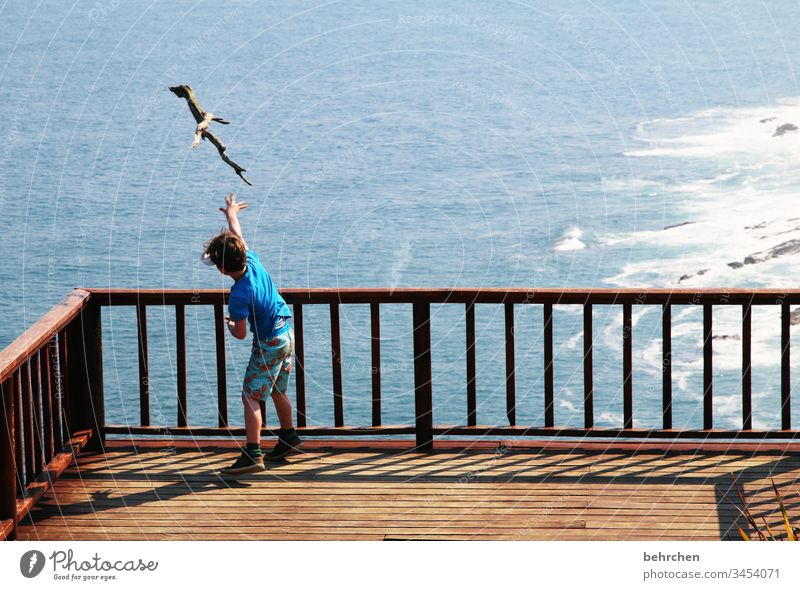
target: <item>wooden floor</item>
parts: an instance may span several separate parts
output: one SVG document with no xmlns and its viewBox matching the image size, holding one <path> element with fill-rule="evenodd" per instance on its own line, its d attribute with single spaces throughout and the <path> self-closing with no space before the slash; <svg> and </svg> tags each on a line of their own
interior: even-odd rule
<svg viewBox="0 0 800 590">
<path fill-rule="evenodd" d="M 170 449 L 152 441 L 109 441 L 106 454 L 81 454 L 77 463 L 68 468 L 20 525 L 20 540 L 162 539 L 340 539 L 395 540 L 418 539 L 649 540 L 738 538 L 736 524 L 747 527 L 733 506 L 739 504 L 732 486 L 732 473 L 738 477 L 755 516 L 763 515 L 775 530 L 782 523 L 769 480 L 771 475 L 783 494 L 790 514 L 800 516 L 797 480 L 800 475 L 800 456 L 774 447 L 752 445 L 752 450 L 722 453 L 723 446 L 706 445 L 701 453 L 688 444 L 634 451 L 632 446 L 603 444 L 535 443 L 530 447 L 512 443 L 499 447 L 486 443 L 468 450 L 456 448 L 466 443 L 436 443 L 443 447 L 429 454 L 414 452 L 407 443 L 388 442 L 352 443 L 310 442 L 305 453 L 265 472 L 238 482 L 223 482 L 216 473 L 239 455 L 231 441 L 191 443 Z"/>
</svg>

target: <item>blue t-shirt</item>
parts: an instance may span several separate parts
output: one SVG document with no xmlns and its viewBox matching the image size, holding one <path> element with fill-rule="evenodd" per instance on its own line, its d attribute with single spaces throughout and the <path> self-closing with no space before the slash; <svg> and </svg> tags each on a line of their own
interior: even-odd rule
<svg viewBox="0 0 800 590">
<path fill-rule="evenodd" d="M 229 314 L 232 320 L 238 321 L 248 317 L 251 331 L 257 339 L 261 340 L 274 337 L 287 331 L 290 327 L 288 319 L 292 314 L 284 299 L 279 294 L 269 274 L 260 262 L 259 257 L 249 249 L 246 253 L 246 262 L 247 266 L 245 274 L 236 281 L 231 289 L 228 305 Z"/>
</svg>

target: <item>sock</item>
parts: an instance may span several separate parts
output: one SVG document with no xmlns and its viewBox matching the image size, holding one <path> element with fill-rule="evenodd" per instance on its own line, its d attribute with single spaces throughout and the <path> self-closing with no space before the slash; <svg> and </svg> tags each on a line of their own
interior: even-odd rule
<svg viewBox="0 0 800 590">
<path fill-rule="evenodd" d="M 258 444 L 252 443 L 247 443 L 245 449 L 247 453 L 251 456 L 256 457 L 262 454 L 261 450 Z"/>
<path fill-rule="evenodd" d="M 288 429 L 278 429 L 278 435 L 279 439 L 285 440 L 294 439 L 297 435 L 295 431 L 294 427 Z"/>
</svg>

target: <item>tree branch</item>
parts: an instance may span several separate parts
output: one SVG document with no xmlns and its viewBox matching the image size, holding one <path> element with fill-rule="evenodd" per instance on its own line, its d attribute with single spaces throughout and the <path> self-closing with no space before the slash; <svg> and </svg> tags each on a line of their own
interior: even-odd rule
<svg viewBox="0 0 800 590">
<path fill-rule="evenodd" d="M 246 170 L 231 160 L 226 154 L 227 147 L 221 140 L 208 130 L 211 121 L 226 125 L 230 123 L 223 119 L 205 111 L 199 104 L 191 87 L 187 85 L 171 86 L 169 90 L 177 96 L 186 100 L 191 113 L 197 124 L 192 148 L 195 148 L 200 143 L 201 139 L 210 141 L 217 149 L 222 160 L 233 168 L 237 175 L 248 185 L 252 186 L 251 182 L 247 180 L 243 174 Z"/>
</svg>

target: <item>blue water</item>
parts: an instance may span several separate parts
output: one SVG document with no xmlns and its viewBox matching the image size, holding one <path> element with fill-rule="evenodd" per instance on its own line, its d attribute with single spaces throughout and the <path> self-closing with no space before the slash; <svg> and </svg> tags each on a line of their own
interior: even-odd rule
<svg viewBox="0 0 800 590">
<path fill-rule="evenodd" d="M 234 190 L 251 205 L 241 216 L 247 238 L 282 287 L 441 287 L 792 286 L 792 255 L 735 270 L 727 264 L 800 236 L 796 215 L 800 135 L 771 136 L 776 125 L 799 120 L 796 29 L 800 8 L 796 3 L 562 2 L 225 2 L 32 2 L 13 0 L 0 4 L 0 271 L 0 346 L 6 345 L 74 286 L 228 288 L 229 280 L 198 262 L 202 245 L 225 221 L 217 210 L 225 193 Z M 463 308 L 433 307 L 435 421 L 465 421 Z M 104 315 L 107 412 L 112 423 L 138 420 L 134 313 L 119 308 Z M 413 411 L 409 308 L 383 309 L 384 423 L 409 422 Z M 675 310 L 675 426 L 699 426 L 702 418 L 699 310 Z M 595 312 L 597 425 L 621 424 L 621 310 L 598 308 Z M 347 424 L 366 424 L 369 416 L 369 309 L 346 307 L 342 315 Z M 479 422 L 502 423 L 504 415 L 502 308 L 478 306 Z M 635 425 L 658 425 L 660 406 L 660 322 L 657 309 L 635 314 Z M 557 423 L 581 424 L 580 310 L 564 307 L 556 311 Z M 213 424 L 216 401 L 210 310 L 189 310 L 190 422 Z M 175 423 L 174 311 L 152 308 L 149 312 L 153 423 Z M 518 309 L 518 422 L 542 422 L 541 308 Z M 757 309 L 754 350 L 755 425 L 774 428 L 778 423 L 777 316 Z M 310 422 L 327 425 L 332 420 L 327 310 L 306 310 Z M 184 103 L 165 89 L 179 83 L 192 84 L 202 105 L 233 123 L 216 129 L 255 186 L 244 186 L 207 143 L 191 151 L 193 122 Z M 715 342 L 716 410 L 720 426 L 739 425 L 739 341 Z M 247 344 L 231 342 L 229 350 L 230 415 L 238 421 L 237 383 L 247 359 Z M 736 336 L 738 310 L 720 310 L 714 322 L 723 333 Z"/>
</svg>

